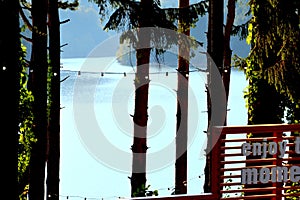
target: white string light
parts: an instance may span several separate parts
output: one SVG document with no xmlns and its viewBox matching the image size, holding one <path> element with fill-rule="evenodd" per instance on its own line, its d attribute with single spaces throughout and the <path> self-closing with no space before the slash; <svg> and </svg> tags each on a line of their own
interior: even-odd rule
<svg viewBox="0 0 300 200">
<path fill-rule="evenodd" d="M 78 199 L 91 200 L 99 200 L 114 199 L 127 199 L 124 197 L 115 196 L 105 197 L 87 197 L 79 195 L 60 195 L 58 196 L 63 198 L 70 199 L 74 198 Z"/>
<path fill-rule="evenodd" d="M 75 199 L 92 200 L 100 200 L 117 199 L 130 199 L 130 198 L 118 196 L 99 197 L 90 197 L 79 195 L 61 195 L 51 194 L 54 196 L 58 196 L 62 198 L 69 199 Z M 190 178 L 188 181 L 184 181 L 186 185 L 192 181 L 196 180 L 201 179 L 204 174 Z M 175 186 L 171 186 L 169 187 L 156 189 L 159 191 L 166 191 L 166 190 L 170 191 L 175 190 Z M 50 193 L 48 196 L 49 197 L 51 197 Z"/>
<path fill-rule="evenodd" d="M 189 181 L 184 181 L 185 185 L 186 185 L 191 182 L 197 180 L 201 179 L 204 174 L 201 175 L 199 175 L 191 178 L 187 180 Z M 159 191 L 174 190 L 175 188 L 175 187 L 173 184 L 172 186 L 164 188 L 162 188 L 156 189 Z"/>
<path fill-rule="evenodd" d="M 77 73 L 79 77 L 82 73 L 91 74 L 99 74 L 103 77 L 105 74 L 110 75 L 124 75 L 124 77 L 125 77 L 130 74 L 136 75 L 135 74 L 137 73 L 133 72 L 89 72 L 81 71 L 67 70 L 63 70 L 61 71 L 70 72 L 77 72 Z M 166 72 L 149 72 L 149 75 L 154 74 L 165 74 L 167 76 L 172 73 L 179 73 L 176 71 L 168 71 Z M 189 73 L 198 72 L 205 72 L 204 70 L 194 69 L 196 70 L 192 70 L 188 71 Z M 190 74 L 186 74 L 187 78 L 189 75 Z M 147 79 L 146 76 L 145 78 Z"/>
<path fill-rule="evenodd" d="M 230 70 L 231 66 L 225 66 L 224 69 L 225 74 L 226 73 Z"/>
</svg>

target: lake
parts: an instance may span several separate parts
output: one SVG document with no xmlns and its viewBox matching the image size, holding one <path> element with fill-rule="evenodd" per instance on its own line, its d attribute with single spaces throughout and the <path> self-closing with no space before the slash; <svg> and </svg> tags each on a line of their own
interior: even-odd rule
<svg viewBox="0 0 300 200">
<path fill-rule="evenodd" d="M 114 57 L 88 58 L 62 59 L 61 79 L 68 78 L 61 83 L 61 142 L 60 199 L 116 199 L 130 197 L 130 188 L 131 152 L 133 125 L 131 116 L 134 112 L 134 68 L 130 66 L 124 66 L 119 64 Z M 150 74 L 149 105 L 148 151 L 149 157 L 147 161 L 147 184 L 151 185 L 149 190 L 158 190 L 159 196 L 169 195 L 173 192 L 175 176 L 174 163 L 175 148 L 174 144 L 176 124 L 176 99 L 177 75 L 175 69 L 165 66 L 151 66 Z M 189 81 L 189 137 L 188 160 L 188 178 L 187 182 L 188 194 L 196 194 L 203 193 L 203 186 L 204 178 L 203 171 L 205 164 L 204 148 L 206 136 L 203 131 L 207 129 L 206 95 L 205 90 L 206 74 L 202 72 L 190 72 Z M 232 69 L 228 107 L 228 125 L 247 125 L 247 114 L 243 92 L 247 85 L 243 72 Z"/>
</svg>

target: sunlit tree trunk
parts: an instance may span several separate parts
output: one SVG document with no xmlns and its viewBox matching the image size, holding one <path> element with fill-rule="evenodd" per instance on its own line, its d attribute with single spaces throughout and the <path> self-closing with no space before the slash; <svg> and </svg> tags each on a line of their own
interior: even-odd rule
<svg viewBox="0 0 300 200">
<path fill-rule="evenodd" d="M 49 30 L 49 56 L 51 69 L 50 72 L 51 81 L 50 90 L 50 112 L 48 128 L 48 149 L 47 172 L 47 199 L 55 200 L 59 200 L 59 182 L 60 152 L 60 25 L 58 7 L 58 0 L 49 0 L 48 22 Z"/>
<path fill-rule="evenodd" d="M 179 51 L 178 62 L 178 75 L 177 98 L 177 113 L 176 117 L 177 121 L 176 128 L 176 151 L 175 174 L 175 194 L 187 194 L 187 153 L 188 131 L 188 86 L 189 64 L 189 46 L 184 41 L 179 39 L 179 46 L 178 53 Z M 190 28 L 184 24 L 184 19 L 180 18 L 179 21 L 179 31 L 183 34 L 190 36 Z M 189 0 L 179 0 L 179 8 L 181 8 L 189 6 Z"/>
<path fill-rule="evenodd" d="M 2 157 L 1 166 L 4 173 L 1 178 L 2 182 L 2 190 L 1 199 L 7 199 L 18 200 L 18 178 L 17 180 L 18 171 L 18 116 L 20 80 L 20 61 L 19 63 L 20 55 L 19 53 L 20 49 L 20 34 L 18 13 L 19 7 L 19 1 L 15 0 L 5 0 L 0 2 L 0 20 L 1 24 L 0 39 L 0 70 L 1 106 L 4 108 L 9 109 L 9 113 L 2 110 L 1 113 L 1 129 L 3 134 L 1 139 L 3 142 L 1 146 Z"/>
<path fill-rule="evenodd" d="M 224 52 L 223 49 L 224 45 L 223 38 L 224 40 L 223 29 L 223 10 L 224 4 L 223 0 L 209 0 L 209 19 L 208 23 L 207 46 L 207 51 L 211 59 L 208 59 L 208 66 L 207 87 L 207 102 L 208 114 L 207 143 L 206 165 L 204 171 L 205 171 L 205 175 L 204 192 L 211 192 L 211 167 L 212 169 L 211 162 L 211 156 L 209 150 L 212 148 L 211 127 L 217 125 L 224 125 L 222 124 L 216 124 L 215 120 L 211 120 L 211 114 L 212 108 L 210 96 L 216 97 L 218 92 L 220 92 L 220 88 L 215 88 L 215 82 L 214 78 L 218 77 L 213 73 L 221 73 L 223 68 L 223 56 Z M 214 70 L 216 66 L 220 70 Z M 218 106 L 217 104 L 213 106 Z"/>
<path fill-rule="evenodd" d="M 34 97 L 33 110 L 34 119 L 33 126 L 33 131 L 37 140 L 37 142 L 33 144 L 30 162 L 29 196 L 30 200 L 39 200 L 44 199 L 45 191 L 44 187 L 45 185 L 45 165 L 46 161 L 47 131 L 47 74 L 48 70 L 47 53 L 47 14 L 48 0 L 32 0 L 32 23 L 33 27 L 32 34 L 32 48 L 29 83 L 30 81 L 30 89 Z"/>
<path fill-rule="evenodd" d="M 145 192 L 143 188 L 147 187 L 146 186 L 146 153 L 148 148 L 147 145 L 147 133 L 148 111 L 148 102 L 149 80 L 149 73 L 150 51 L 150 32 L 143 29 L 139 29 L 137 33 L 138 41 L 138 48 L 136 54 L 137 63 L 137 67 L 135 81 L 135 104 L 133 122 L 134 120 L 134 136 L 132 148 L 133 156 L 132 165 L 131 188 L 131 196 L 145 196 Z M 151 9 L 153 6 L 153 0 L 141 0 L 140 4 L 142 11 L 141 10 L 142 15 L 138 16 L 139 28 L 146 27 L 150 25 L 149 21 L 151 18 Z"/>
</svg>

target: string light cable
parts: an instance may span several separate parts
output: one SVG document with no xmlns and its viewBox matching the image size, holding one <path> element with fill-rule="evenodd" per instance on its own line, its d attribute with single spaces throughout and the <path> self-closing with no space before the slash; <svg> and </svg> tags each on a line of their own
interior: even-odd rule
<svg viewBox="0 0 300 200">
<path fill-rule="evenodd" d="M 100 197 L 89 197 L 81 195 L 65 195 L 49 194 L 48 197 L 55 196 L 59 196 L 61 200 L 62 198 L 67 199 L 72 199 L 91 200 L 101 200 L 124 199 L 131 199 L 127 197 L 116 196 Z M 190 178 L 188 181 L 184 181 L 185 183 L 186 184 L 191 182 L 197 180 L 201 179 L 204 175 L 204 174 Z M 175 190 L 175 186 L 171 186 L 169 187 L 156 189 L 159 191 L 173 191 Z"/>
</svg>

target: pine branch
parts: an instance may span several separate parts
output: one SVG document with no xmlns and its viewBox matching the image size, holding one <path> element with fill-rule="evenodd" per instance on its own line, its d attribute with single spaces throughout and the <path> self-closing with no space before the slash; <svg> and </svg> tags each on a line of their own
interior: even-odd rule
<svg viewBox="0 0 300 200">
<path fill-rule="evenodd" d="M 247 39 L 246 38 L 248 34 L 248 26 L 250 22 L 250 20 L 245 23 L 240 25 L 234 25 L 232 26 L 231 35 L 236 36 L 236 35 L 239 36 L 240 41 L 241 40 Z"/>
<path fill-rule="evenodd" d="M 70 19 L 66 19 L 68 20 L 61 21 L 60 24 L 62 24 L 66 23 L 70 21 Z"/>
<path fill-rule="evenodd" d="M 63 82 L 69 78 L 71 76 L 67 76 L 61 80 L 59 81 L 62 82 Z"/>
<path fill-rule="evenodd" d="M 26 16 L 22 8 L 21 9 L 21 5 L 19 11 L 19 12 L 22 19 L 24 23 L 29 29 L 30 30 L 32 31 L 33 30 L 33 26 L 32 25 Z"/>
<path fill-rule="evenodd" d="M 66 43 L 60 46 L 61 48 L 68 45 L 68 43 Z"/>
<path fill-rule="evenodd" d="M 161 9 L 159 1 L 154 1 L 152 14 L 151 16 L 152 26 L 157 27 L 169 28 L 176 30 L 176 24 L 179 18 L 185 19 L 186 26 L 194 26 L 198 20 L 199 16 L 204 16 L 207 12 L 208 4 L 208 0 L 204 0 L 197 3 L 181 8 L 167 8 Z M 136 28 L 138 24 L 137 23 L 137 16 L 141 16 L 140 15 L 141 10 L 139 2 L 135 2 L 126 0 L 108 0 L 110 1 L 102 0 L 94 0 L 93 2 L 97 3 L 100 9 L 99 13 L 102 20 L 107 15 L 108 7 L 116 9 L 113 13 L 109 18 L 108 21 L 104 27 L 104 29 L 109 30 L 120 30 L 126 28 Z"/>
<path fill-rule="evenodd" d="M 74 1 L 73 3 L 69 3 L 68 1 L 63 2 L 61 1 L 58 2 L 58 7 L 65 10 L 68 9 L 72 10 L 73 11 L 78 9 L 79 4 L 79 0 L 74 0 Z"/>
<path fill-rule="evenodd" d="M 32 43 L 32 38 L 26 37 L 25 35 L 21 34 L 20 35 L 21 37 L 27 41 Z"/>
<path fill-rule="evenodd" d="M 31 11 L 31 4 L 29 3 L 25 0 L 20 0 L 21 5 L 22 4 L 21 8 L 22 6 L 22 9 L 26 9 L 30 11 Z"/>
</svg>

